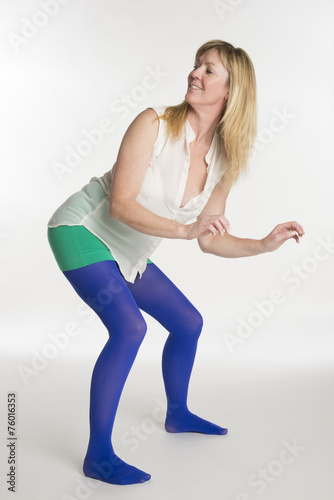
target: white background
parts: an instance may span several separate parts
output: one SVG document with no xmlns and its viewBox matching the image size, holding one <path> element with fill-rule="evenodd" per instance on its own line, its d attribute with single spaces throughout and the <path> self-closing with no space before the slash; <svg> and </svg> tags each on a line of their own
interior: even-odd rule
<svg viewBox="0 0 334 500">
<path fill-rule="evenodd" d="M 0 254 L 2 266 L 1 309 L 0 491 L 7 498 L 6 400 L 8 390 L 18 392 L 17 499 L 118 498 L 219 499 L 312 499 L 333 494 L 332 476 L 334 435 L 330 423 L 333 418 L 333 266 L 334 261 L 333 192 L 333 29 L 334 2 L 329 0 L 249 0 L 203 1 L 70 0 L 51 10 L 51 0 L 1 2 L 1 193 Z M 80 300 L 59 271 L 46 239 L 46 225 L 54 210 L 71 194 L 112 167 L 123 134 L 134 117 L 147 106 L 176 104 L 183 100 L 196 49 L 207 40 L 219 38 L 247 50 L 255 66 L 258 90 L 258 140 L 249 175 L 241 179 L 229 195 L 226 213 L 236 236 L 261 238 L 278 223 L 296 219 L 307 232 L 299 246 L 291 240 L 275 253 L 242 259 L 222 259 L 202 254 L 195 242 L 165 241 L 151 257 L 203 313 L 205 324 L 191 383 L 190 398 L 192 410 L 229 428 L 229 435 L 216 438 L 197 435 L 167 436 L 157 415 L 164 399 L 160 365 L 161 350 L 167 333 L 147 316 L 149 331 L 129 378 L 119 410 L 115 428 L 115 446 L 122 458 L 153 474 L 150 483 L 122 488 L 94 482 L 88 487 L 80 468 L 88 437 L 89 381 L 94 363 L 107 338 L 104 326 L 86 310 L 80 309 Z M 67 151 L 80 149 L 86 131 L 94 130 L 107 117 L 114 127 L 76 166 L 57 176 L 55 163 L 65 165 Z M 296 441 L 301 448 L 289 465 L 279 461 L 286 443 Z M 248 481 L 263 467 L 270 471 L 261 488 Z M 141 427 L 141 437 L 134 438 L 132 448 L 126 438 L 136 425 Z M 57 348 L 51 336 L 62 331 L 64 345 Z M 44 359 L 36 370 L 36 354 Z M 77 335 L 68 335 L 71 322 Z"/>
</svg>

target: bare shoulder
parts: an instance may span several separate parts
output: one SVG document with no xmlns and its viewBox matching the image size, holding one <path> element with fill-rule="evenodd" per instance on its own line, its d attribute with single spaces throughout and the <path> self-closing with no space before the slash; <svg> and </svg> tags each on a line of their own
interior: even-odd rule
<svg viewBox="0 0 334 500">
<path fill-rule="evenodd" d="M 128 128 L 125 135 L 140 138 L 142 139 L 145 135 L 150 139 L 156 139 L 158 131 L 159 126 L 159 122 L 157 113 L 151 108 L 148 108 L 143 111 L 137 115 Z"/>
<path fill-rule="evenodd" d="M 134 121 L 145 121 L 149 123 L 156 123 L 158 122 L 157 118 L 158 118 L 157 112 L 152 108 L 147 108 L 138 114 Z"/>
</svg>

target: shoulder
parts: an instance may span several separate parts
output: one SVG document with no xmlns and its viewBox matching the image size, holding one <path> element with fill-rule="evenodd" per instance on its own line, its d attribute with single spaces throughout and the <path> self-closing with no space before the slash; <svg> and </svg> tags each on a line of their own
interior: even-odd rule
<svg viewBox="0 0 334 500">
<path fill-rule="evenodd" d="M 157 137 L 159 128 L 159 122 L 157 114 L 152 108 L 147 108 L 136 116 L 131 123 L 128 128 L 124 136 L 123 140 L 128 141 L 133 141 L 137 142 L 146 141 L 154 143 Z"/>
<path fill-rule="evenodd" d="M 159 115 L 158 115 L 157 111 L 154 110 L 154 108 L 147 108 L 137 115 L 133 121 L 132 121 L 131 125 L 133 124 L 138 125 L 138 124 L 142 125 L 153 126 L 158 126 L 158 119 Z"/>
</svg>

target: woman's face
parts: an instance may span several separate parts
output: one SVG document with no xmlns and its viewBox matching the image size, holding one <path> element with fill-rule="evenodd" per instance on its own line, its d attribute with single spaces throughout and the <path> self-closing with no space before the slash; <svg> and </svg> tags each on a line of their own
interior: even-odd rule
<svg viewBox="0 0 334 500">
<path fill-rule="evenodd" d="M 226 102 L 228 95 L 228 73 L 221 61 L 220 55 L 217 50 L 210 53 L 207 51 L 197 60 L 195 61 L 195 65 L 188 77 L 188 87 L 185 99 L 190 105 L 199 105 L 214 106 L 222 111 Z"/>
</svg>

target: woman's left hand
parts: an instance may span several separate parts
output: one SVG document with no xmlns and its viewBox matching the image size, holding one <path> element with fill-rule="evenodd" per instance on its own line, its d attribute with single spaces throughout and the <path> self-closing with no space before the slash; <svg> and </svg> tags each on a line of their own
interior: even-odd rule
<svg viewBox="0 0 334 500">
<path fill-rule="evenodd" d="M 261 240 L 263 247 L 264 252 L 270 252 L 275 250 L 279 248 L 283 243 L 289 239 L 294 238 L 297 243 L 301 242 L 299 238 L 305 234 L 303 228 L 298 222 L 293 221 L 291 222 L 283 223 L 276 226 L 266 237 Z"/>
</svg>

